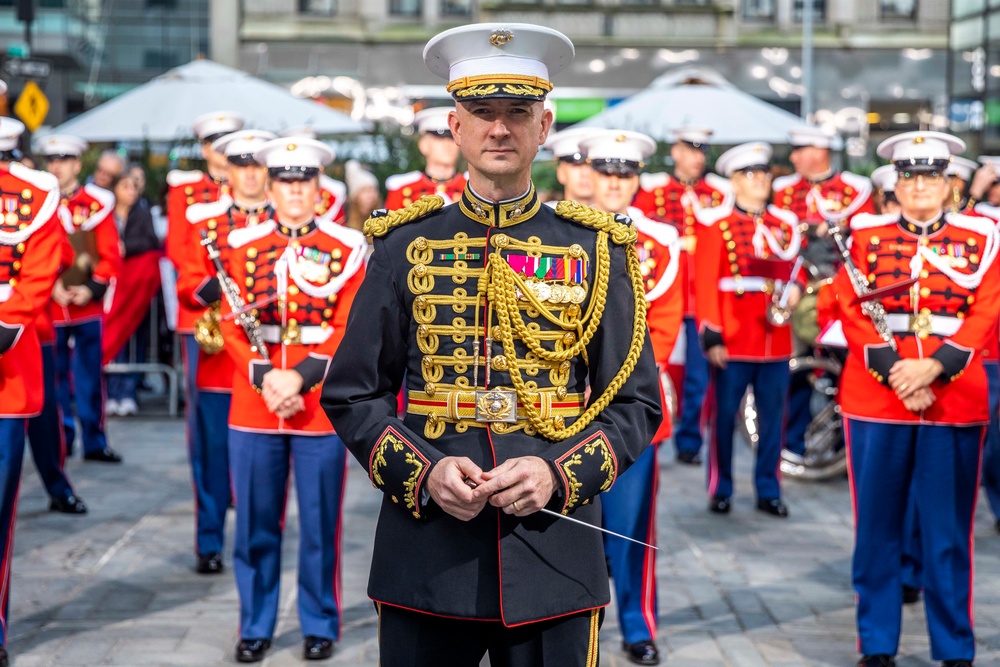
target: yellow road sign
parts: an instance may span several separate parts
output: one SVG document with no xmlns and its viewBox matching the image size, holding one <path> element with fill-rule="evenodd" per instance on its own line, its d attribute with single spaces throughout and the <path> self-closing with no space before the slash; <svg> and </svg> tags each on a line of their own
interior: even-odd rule
<svg viewBox="0 0 1000 667">
<path fill-rule="evenodd" d="M 34 132 L 44 121 L 49 110 L 49 101 L 39 86 L 33 81 L 28 81 L 25 85 L 22 92 L 14 106 L 14 111 L 23 122 L 29 131 Z"/>
</svg>

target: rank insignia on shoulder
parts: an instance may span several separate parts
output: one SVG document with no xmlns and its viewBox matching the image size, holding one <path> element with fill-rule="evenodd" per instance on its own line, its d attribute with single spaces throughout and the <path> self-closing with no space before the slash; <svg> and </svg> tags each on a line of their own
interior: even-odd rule
<svg viewBox="0 0 1000 667">
<path fill-rule="evenodd" d="M 390 211 L 383 209 L 376 210 L 369 219 L 365 222 L 363 231 L 366 236 L 380 237 L 384 236 L 394 228 L 420 219 L 442 208 L 445 203 L 443 197 L 436 195 L 426 195 L 406 207 Z"/>
</svg>

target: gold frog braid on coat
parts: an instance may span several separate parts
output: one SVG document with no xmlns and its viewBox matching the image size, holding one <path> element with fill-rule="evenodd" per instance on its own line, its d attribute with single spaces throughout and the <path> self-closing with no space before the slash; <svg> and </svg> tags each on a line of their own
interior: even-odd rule
<svg viewBox="0 0 1000 667">
<path fill-rule="evenodd" d="M 438 195 L 425 195 L 404 208 L 390 211 L 383 209 L 374 212 L 370 218 L 364 223 L 363 232 L 366 236 L 379 237 L 385 236 L 391 229 L 419 219 L 444 206 L 444 199 Z"/>
<path fill-rule="evenodd" d="M 500 339 L 508 364 L 508 369 L 515 391 L 532 427 L 549 440 L 558 441 L 574 436 L 587 427 L 612 400 L 634 370 L 644 345 L 646 328 L 646 305 L 644 285 L 634 244 L 637 238 L 636 230 L 613 216 L 573 202 L 562 202 L 556 209 L 558 215 L 599 230 L 596 245 L 597 258 L 589 319 L 585 330 L 574 345 L 562 351 L 551 351 L 543 348 L 539 340 L 526 326 L 520 312 L 516 288 L 520 285 L 522 291 L 536 309 L 541 306 L 503 257 L 499 248 L 489 256 L 485 279 L 488 283 L 486 292 L 496 309 L 501 334 Z M 632 284 L 635 313 L 629 351 L 620 369 L 599 398 L 569 427 L 563 427 L 561 417 L 543 419 L 533 401 L 522 377 L 514 346 L 515 333 L 538 358 L 550 361 L 565 361 L 582 354 L 599 326 L 606 306 L 610 269 L 609 237 L 614 243 L 625 246 L 627 270 Z"/>
</svg>

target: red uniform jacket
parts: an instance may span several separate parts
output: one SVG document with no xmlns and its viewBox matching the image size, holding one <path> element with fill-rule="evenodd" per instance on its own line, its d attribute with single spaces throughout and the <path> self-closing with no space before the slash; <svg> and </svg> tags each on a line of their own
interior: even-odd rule
<svg viewBox="0 0 1000 667">
<path fill-rule="evenodd" d="M 270 365 L 253 351 L 246 335 L 235 319 L 224 316 L 232 310 L 224 301 L 222 326 L 226 350 L 235 362 L 230 426 L 238 430 L 273 433 L 330 434 L 334 430 L 319 404 L 319 392 L 334 354 L 343 335 L 351 305 L 364 276 L 367 241 L 360 232 L 333 223 L 313 220 L 297 230 L 288 229 L 275 219 L 254 226 L 232 231 L 229 235 L 231 275 L 248 304 L 276 297 L 274 301 L 255 308 L 270 356 Z M 305 409 L 286 421 L 268 411 L 259 393 L 263 375 L 272 368 L 297 370 L 304 380 Z"/>
<path fill-rule="evenodd" d="M 994 263 L 1000 240 L 992 220 L 950 213 L 927 225 L 918 225 L 894 215 L 858 215 L 852 221 L 852 256 L 860 271 L 864 272 L 870 285 L 881 288 L 915 276 L 919 281 L 908 291 L 882 299 L 898 352 L 880 337 L 872 323 L 853 302 L 853 290 L 837 289 L 844 331 L 850 351 L 842 377 L 841 407 L 846 416 L 881 422 L 949 424 L 975 424 L 988 422 L 987 381 L 982 365 L 982 351 L 989 337 L 996 335 L 997 314 L 1000 309 L 1000 276 Z M 900 358 L 938 358 L 945 370 L 931 386 L 937 400 L 920 415 L 907 410 L 888 385 L 891 366 Z"/>
<path fill-rule="evenodd" d="M 52 319 L 51 304 L 47 304 L 44 308 L 39 310 L 35 325 L 39 340 L 42 345 L 49 345 L 54 343 L 56 339 L 56 333 Z M 59 239 L 59 249 L 60 261 L 56 274 L 60 274 L 73 263 L 75 252 L 69 241 L 69 236 L 61 223 L 53 226 Z"/>
<path fill-rule="evenodd" d="M 647 323 L 661 380 L 661 396 L 664 418 L 653 439 L 654 443 L 670 437 L 672 424 L 666 400 L 664 382 L 668 363 L 682 325 L 683 313 L 682 283 L 678 279 L 681 252 L 678 232 L 671 226 L 652 221 L 642 215 L 638 209 L 630 209 L 628 213 L 638 232 L 636 247 L 645 283 L 647 306 Z"/>
<path fill-rule="evenodd" d="M 684 316 L 695 316 L 694 260 L 696 249 L 696 221 L 695 210 L 731 204 L 733 195 L 727 180 L 710 173 L 693 184 L 687 184 L 665 173 L 640 175 L 640 188 L 632 205 L 653 221 L 669 223 L 675 227 L 681 238 L 680 247 L 684 254 L 680 263 L 680 282 L 682 288 Z"/>
<path fill-rule="evenodd" d="M 223 181 L 214 179 L 207 174 L 197 170 L 191 171 L 174 170 L 167 174 L 168 193 L 167 198 L 167 210 L 168 228 L 165 244 L 166 255 L 180 275 L 185 258 L 200 249 L 190 247 L 191 236 L 186 214 L 188 207 L 194 204 L 215 202 L 223 194 L 228 194 L 228 189 Z M 194 333 L 194 324 L 204 310 L 188 307 L 182 301 L 179 305 L 177 333 Z"/>
<path fill-rule="evenodd" d="M 725 344 L 730 359 L 744 361 L 771 361 L 789 358 L 792 352 L 792 335 L 790 326 L 775 327 L 766 319 L 776 285 L 774 277 L 758 275 L 754 259 L 778 259 L 792 262 L 799 252 L 801 239 L 797 220 L 793 214 L 771 206 L 757 218 L 738 208 L 703 209 L 699 214 L 698 249 L 696 256 L 696 306 L 704 350 L 719 344 Z"/>
<path fill-rule="evenodd" d="M 792 212 L 802 221 L 813 226 L 824 221 L 823 211 L 847 218 L 858 213 L 874 213 L 874 204 L 871 198 L 872 186 L 871 181 L 864 177 L 845 171 L 819 181 L 811 181 L 798 174 L 777 178 L 773 183 L 773 202 L 775 206 Z"/>
<path fill-rule="evenodd" d="M 78 323 L 103 318 L 105 294 L 119 274 L 122 258 L 118 231 L 113 215 L 115 200 L 112 192 L 91 184 L 78 188 L 71 196 L 62 198 L 58 211 L 58 215 L 67 233 L 71 236 L 80 232 L 94 232 L 99 257 L 93 268 L 93 275 L 87 284 L 93 293 L 93 299 L 84 306 L 52 304 L 52 315 L 56 326 Z"/>
<path fill-rule="evenodd" d="M 1000 319 L 998 323 L 997 331 L 989 336 L 987 343 L 983 351 L 983 359 L 984 363 L 991 363 L 995 364 L 1000 363 Z M 991 206 L 987 203 L 980 203 L 971 208 L 967 209 L 961 213 L 977 217 L 985 217 L 991 219 L 995 223 L 1000 220 L 1000 207 Z"/>
<path fill-rule="evenodd" d="M 319 175 L 320 188 L 319 201 L 316 208 L 316 216 L 318 220 L 335 222 L 342 225 L 346 219 L 346 211 L 344 206 L 347 199 L 347 191 L 344 183 L 329 177 L 324 174 Z"/>
<path fill-rule="evenodd" d="M 457 174 L 450 179 L 440 181 L 433 179 L 421 171 L 414 171 L 391 176 L 386 180 L 385 186 L 387 191 L 385 202 L 385 209 L 393 210 L 405 207 L 425 195 L 439 195 L 445 198 L 446 205 L 459 200 L 465 188 L 467 178 L 465 174 Z"/>
<path fill-rule="evenodd" d="M 179 303 L 186 308 L 204 313 L 209 307 L 220 302 L 224 297 L 221 291 L 214 264 L 209 259 L 207 251 L 201 244 L 201 233 L 205 232 L 217 245 L 222 256 L 223 263 L 227 265 L 230 252 L 228 237 L 233 230 L 256 225 L 272 219 L 273 209 L 268 205 L 252 211 L 235 205 L 229 195 L 223 195 L 218 201 L 205 204 L 194 204 L 187 209 L 190 238 L 187 245 L 193 250 L 186 257 L 178 276 L 177 289 Z M 235 369 L 231 357 L 223 351 L 211 355 L 199 350 L 196 384 L 199 389 L 227 393 L 232 391 L 232 382 Z"/>
<path fill-rule="evenodd" d="M 9 171 L 0 169 L 0 203 L 4 212 L 0 220 L 0 418 L 28 417 L 40 413 L 43 402 L 43 387 L 41 350 L 35 322 L 49 301 L 61 260 L 61 237 L 57 218 L 60 198 L 56 179 L 49 174 L 31 170 L 18 163 L 11 163 Z"/>
</svg>

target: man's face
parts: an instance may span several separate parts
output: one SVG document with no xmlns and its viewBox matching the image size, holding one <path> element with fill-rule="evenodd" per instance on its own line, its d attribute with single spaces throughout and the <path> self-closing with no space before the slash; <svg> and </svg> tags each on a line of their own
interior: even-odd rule
<svg viewBox="0 0 1000 667">
<path fill-rule="evenodd" d="M 139 191 L 140 195 L 145 192 L 147 181 L 145 172 L 141 166 L 135 166 L 129 170 L 129 176 L 134 180 Z"/>
<path fill-rule="evenodd" d="M 940 171 L 923 171 L 915 172 L 901 171 L 895 187 L 895 194 L 903 213 L 919 220 L 925 220 L 941 211 L 950 192 L 950 180 Z"/>
<path fill-rule="evenodd" d="M 229 163 L 227 158 L 224 153 L 213 150 L 211 142 L 202 142 L 201 146 L 203 158 L 205 159 L 209 173 L 217 178 L 226 176 L 229 168 Z"/>
<path fill-rule="evenodd" d="M 789 159 L 795 168 L 796 172 L 807 177 L 823 173 L 830 170 L 830 150 L 813 146 L 795 147 L 790 154 Z"/>
<path fill-rule="evenodd" d="M 306 222 L 313 217 L 319 193 L 318 177 L 305 180 L 287 180 L 269 179 L 267 189 L 267 198 L 272 202 L 279 220 L 287 224 L 297 224 Z"/>
<path fill-rule="evenodd" d="M 736 172 L 729 178 L 737 199 L 746 205 L 756 210 L 762 209 L 770 199 L 771 191 L 771 174 L 765 170 L 756 169 L 752 170 L 741 170 Z"/>
<path fill-rule="evenodd" d="M 428 163 L 434 163 L 440 165 L 451 165 L 453 169 L 457 163 L 459 154 L 459 148 L 452 137 L 443 137 L 430 133 L 422 135 L 418 143 L 418 149 Z"/>
<path fill-rule="evenodd" d="M 675 164 L 674 171 L 677 176 L 686 180 L 694 180 L 700 178 L 704 173 L 706 162 L 706 156 L 705 152 L 688 144 L 682 142 L 678 142 L 673 145 L 671 149 L 671 156 Z"/>
<path fill-rule="evenodd" d="M 594 196 L 593 171 L 587 163 L 575 164 L 559 161 L 557 167 L 556 175 L 558 182 L 564 187 L 564 194 L 567 199 L 586 202 L 591 200 Z"/>
<path fill-rule="evenodd" d="M 623 213 L 632 202 L 639 188 L 639 178 L 637 174 L 629 176 L 609 175 L 593 170 L 593 178 L 594 202 L 597 208 L 607 212 L 616 213 Z"/>
<path fill-rule="evenodd" d="M 989 189 L 987 193 L 987 201 L 990 205 L 995 206 L 1000 206 L 1000 183 L 994 183 Z"/>
<path fill-rule="evenodd" d="M 265 199 L 265 188 L 267 180 L 267 168 L 259 165 L 238 166 L 230 164 L 228 175 L 228 182 L 236 199 L 246 203 L 258 202 Z"/>
<path fill-rule="evenodd" d="M 82 167 L 82 163 L 78 158 L 68 157 L 63 158 L 53 157 L 47 160 L 46 167 L 47 171 L 55 176 L 59 183 L 60 189 L 65 190 L 72 186 L 77 179 Z"/>
<path fill-rule="evenodd" d="M 103 188 L 108 189 L 114 179 L 121 176 L 122 168 L 120 161 L 107 156 L 103 156 L 96 162 L 93 178 L 94 184 Z"/>
<path fill-rule="evenodd" d="M 460 103 L 455 112 L 450 113 L 449 120 L 454 138 L 467 162 L 472 169 L 488 177 L 501 178 L 530 172 L 530 165 L 547 136 L 552 123 L 552 112 L 545 109 L 542 102 L 510 99 L 486 99 Z"/>
</svg>

